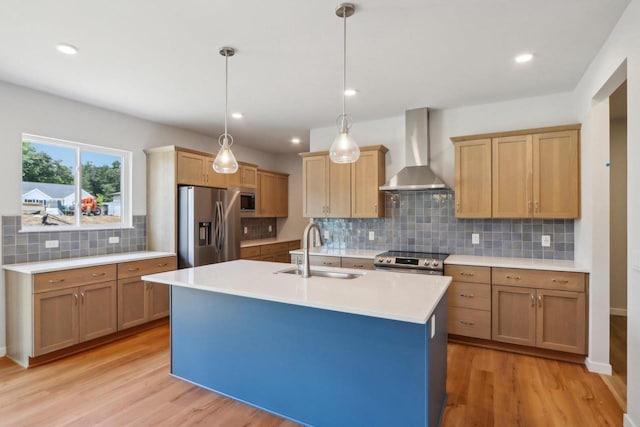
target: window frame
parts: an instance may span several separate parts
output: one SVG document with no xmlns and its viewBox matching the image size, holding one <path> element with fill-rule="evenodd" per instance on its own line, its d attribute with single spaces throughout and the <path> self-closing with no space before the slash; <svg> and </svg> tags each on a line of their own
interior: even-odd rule
<svg viewBox="0 0 640 427">
<path fill-rule="evenodd" d="M 75 170 L 71 170 L 74 176 L 75 203 L 74 208 L 74 225 L 59 225 L 53 226 L 41 225 L 25 226 L 21 220 L 20 232 L 43 232 L 89 230 L 101 230 L 133 228 L 132 199 L 132 152 L 113 148 L 42 136 L 26 133 L 22 133 L 21 146 L 24 141 L 73 149 L 75 150 Z M 88 151 L 103 154 L 122 157 L 121 168 L 121 214 L 119 223 L 103 224 L 82 224 L 81 202 L 82 196 L 82 166 L 81 162 L 82 156 L 82 151 Z M 22 189 L 20 195 L 20 215 L 22 218 Z M 22 187 L 22 153 L 21 156 L 21 174 L 20 183 Z"/>
</svg>

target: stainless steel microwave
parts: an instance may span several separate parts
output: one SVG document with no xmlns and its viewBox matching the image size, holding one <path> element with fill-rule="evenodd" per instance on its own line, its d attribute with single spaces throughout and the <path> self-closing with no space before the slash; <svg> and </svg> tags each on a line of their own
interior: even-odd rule
<svg viewBox="0 0 640 427">
<path fill-rule="evenodd" d="M 255 190 L 251 189 L 242 188 L 240 191 L 240 212 L 241 216 L 255 216 L 256 212 L 257 203 Z"/>
</svg>

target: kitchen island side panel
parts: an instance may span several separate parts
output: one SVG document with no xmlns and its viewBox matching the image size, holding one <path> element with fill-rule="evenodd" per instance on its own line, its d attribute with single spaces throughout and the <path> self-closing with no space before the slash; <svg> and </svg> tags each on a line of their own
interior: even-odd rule
<svg viewBox="0 0 640 427">
<path fill-rule="evenodd" d="M 434 370 L 429 361 L 430 324 L 410 323 L 273 302 L 194 289 L 171 286 L 171 371 L 173 375 L 203 387 L 306 425 L 321 426 L 429 426 L 429 401 L 445 401 L 444 395 L 434 400 L 429 397 L 429 372 Z M 443 355 L 432 360 L 445 360 L 445 365 L 437 369 L 441 381 L 446 373 L 446 346 Z M 444 385 L 434 387 L 444 393 Z M 446 298 L 438 306 L 446 306 Z"/>
</svg>

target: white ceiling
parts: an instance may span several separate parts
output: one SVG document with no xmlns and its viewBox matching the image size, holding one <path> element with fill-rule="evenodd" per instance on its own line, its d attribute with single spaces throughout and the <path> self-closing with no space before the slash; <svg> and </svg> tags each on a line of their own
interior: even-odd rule
<svg viewBox="0 0 640 427">
<path fill-rule="evenodd" d="M 339 0 L 190 0 L 121 0 L 99 1 L 75 0 L 1 0 L 0 13 L 0 79 L 159 122 L 216 136 L 222 131 L 224 104 L 224 58 L 217 53 L 223 44 L 238 48 L 238 52 L 230 61 L 230 110 L 244 112 L 245 119 L 231 121 L 230 132 L 238 144 L 275 152 L 299 152 L 308 146 L 309 129 L 332 125 L 341 108 L 342 21 L 333 14 Z M 348 20 L 348 81 L 361 92 L 347 103 L 354 122 L 402 114 L 405 109 L 427 106 L 436 108 L 455 107 L 572 90 L 630 0 L 356 0 L 356 14 Z M 74 44 L 81 50 L 74 58 L 59 54 L 54 47 L 59 42 Z M 527 50 L 535 52 L 536 60 L 523 66 L 513 63 L 514 55 Z M 292 135 L 304 139 L 300 147 L 288 143 Z"/>
</svg>

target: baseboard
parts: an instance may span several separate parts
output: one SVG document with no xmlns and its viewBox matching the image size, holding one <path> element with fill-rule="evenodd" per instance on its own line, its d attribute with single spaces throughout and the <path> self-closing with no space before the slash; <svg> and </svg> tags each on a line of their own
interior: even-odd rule
<svg viewBox="0 0 640 427">
<path fill-rule="evenodd" d="M 637 427 L 637 423 L 636 425 L 631 419 L 628 413 L 625 413 L 623 419 L 623 426 L 626 427 Z"/>
<path fill-rule="evenodd" d="M 611 364 L 607 363 L 594 362 L 587 357 L 585 360 L 585 366 L 590 372 L 607 375 L 612 375 L 612 368 Z"/>
<path fill-rule="evenodd" d="M 610 308 L 610 315 L 619 316 L 627 316 L 627 309 L 619 308 L 612 308 L 614 307 Z"/>
<path fill-rule="evenodd" d="M 0 347 L 0 357 L 2 357 L 6 356 L 6 347 Z"/>
</svg>

